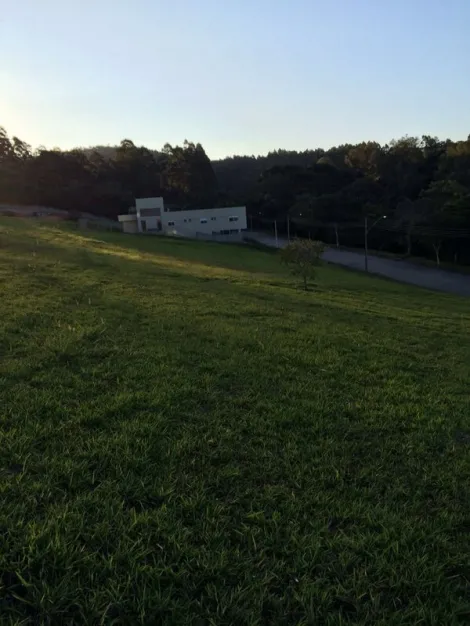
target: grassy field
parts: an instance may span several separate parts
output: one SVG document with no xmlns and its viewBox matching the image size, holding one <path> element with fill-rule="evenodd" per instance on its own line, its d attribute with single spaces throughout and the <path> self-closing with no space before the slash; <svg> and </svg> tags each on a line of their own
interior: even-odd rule
<svg viewBox="0 0 470 626">
<path fill-rule="evenodd" d="M 243 247 L 110 234 L 80 233 L 69 228 L 5 218 L 0 220 L 0 624 L 339 625 L 457 625 L 470 619 L 469 589 L 470 473 L 470 300 L 409 287 L 331 267 L 320 268 L 316 291 L 302 292 L 273 254 Z"/>
</svg>

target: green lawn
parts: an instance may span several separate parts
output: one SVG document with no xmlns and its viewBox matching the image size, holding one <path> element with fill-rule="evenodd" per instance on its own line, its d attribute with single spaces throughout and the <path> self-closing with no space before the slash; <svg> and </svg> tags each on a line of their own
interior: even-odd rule
<svg viewBox="0 0 470 626">
<path fill-rule="evenodd" d="M 470 301 L 328 267 L 320 268 L 315 291 L 304 293 L 280 265 L 276 255 L 244 247 L 80 231 L 3 217 L 0 222 L 0 624 L 332 625 L 351 624 L 443 626 L 469 620 L 470 440 Z"/>
</svg>

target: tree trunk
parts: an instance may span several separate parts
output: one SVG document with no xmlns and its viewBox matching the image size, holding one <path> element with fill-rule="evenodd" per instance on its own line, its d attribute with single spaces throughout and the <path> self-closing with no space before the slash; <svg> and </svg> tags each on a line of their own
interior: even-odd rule
<svg viewBox="0 0 470 626">
<path fill-rule="evenodd" d="M 339 239 L 338 226 L 336 222 L 334 225 L 334 226 L 336 242 L 336 247 L 339 248 Z"/>
<path fill-rule="evenodd" d="M 432 244 L 435 252 L 436 258 L 436 263 L 439 267 L 440 265 L 440 251 L 442 243 L 440 240 L 439 242 L 435 243 Z"/>
</svg>

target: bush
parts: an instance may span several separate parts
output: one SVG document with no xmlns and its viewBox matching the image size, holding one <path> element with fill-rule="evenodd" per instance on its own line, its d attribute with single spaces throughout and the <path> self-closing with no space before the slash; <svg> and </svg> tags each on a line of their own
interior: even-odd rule
<svg viewBox="0 0 470 626">
<path fill-rule="evenodd" d="M 287 266 L 294 275 L 300 275 L 303 279 L 304 289 L 308 290 L 308 279 L 314 279 L 316 274 L 316 268 L 321 262 L 321 257 L 325 247 L 323 243 L 318 241 L 303 239 L 299 239 L 290 243 L 281 250 L 281 262 Z"/>
</svg>

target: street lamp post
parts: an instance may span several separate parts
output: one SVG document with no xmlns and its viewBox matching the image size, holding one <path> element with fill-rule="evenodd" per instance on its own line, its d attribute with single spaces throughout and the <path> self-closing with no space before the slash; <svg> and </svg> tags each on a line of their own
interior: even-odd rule
<svg viewBox="0 0 470 626">
<path fill-rule="evenodd" d="M 365 271 L 368 272 L 368 234 L 378 222 L 382 220 L 388 217 L 385 215 L 378 217 L 369 228 L 368 223 L 368 215 L 365 215 L 364 230 L 365 257 Z"/>
</svg>

